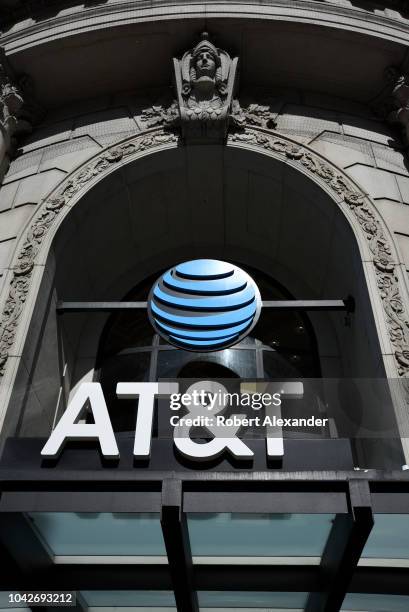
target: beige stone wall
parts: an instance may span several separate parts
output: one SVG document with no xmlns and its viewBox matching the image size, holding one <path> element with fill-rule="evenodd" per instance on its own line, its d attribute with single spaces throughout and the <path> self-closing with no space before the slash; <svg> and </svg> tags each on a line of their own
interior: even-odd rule
<svg viewBox="0 0 409 612">
<path fill-rule="evenodd" d="M 395 238 L 402 262 L 409 270 L 409 158 L 403 148 L 399 133 L 382 121 L 372 117 L 362 108 L 360 114 L 338 109 L 335 101 L 332 109 L 289 104 L 285 105 L 277 119 L 277 131 L 306 144 L 341 168 L 363 188 L 373 200 Z"/>
<path fill-rule="evenodd" d="M 49 114 L 43 123 L 35 129 L 32 135 L 21 142 L 18 156 L 12 162 L 0 189 L 0 284 L 5 272 L 10 265 L 16 240 L 42 200 L 67 175 L 105 147 L 138 131 L 141 127 L 137 122 L 135 109 L 124 101 L 122 105 L 107 108 L 106 100 L 101 99 L 83 106 Z"/>
</svg>

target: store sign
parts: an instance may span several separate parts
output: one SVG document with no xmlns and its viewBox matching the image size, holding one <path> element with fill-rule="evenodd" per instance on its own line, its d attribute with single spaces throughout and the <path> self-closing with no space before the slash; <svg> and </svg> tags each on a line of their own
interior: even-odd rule
<svg viewBox="0 0 409 612">
<path fill-rule="evenodd" d="M 240 382 L 239 393 L 231 393 L 218 381 L 196 381 L 182 393 L 178 382 L 163 383 L 145 382 L 121 382 L 117 384 L 117 394 L 119 398 L 138 400 L 133 453 L 136 459 L 149 459 L 151 452 L 152 431 L 156 398 L 163 398 L 166 410 L 162 413 L 167 415 L 174 445 L 183 457 L 191 460 L 204 461 L 216 458 L 227 452 L 237 460 L 250 460 L 254 453 L 239 435 L 242 429 L 249 428 L 265 436 L 267 457 L 276 458 L 283 456 L 282 426 L 291 425 L 290 420 L 281 418 L 281 406 L 283 398 L 303 398 L 303 386 L 302 382 L 264 383 L 263 392 L 257 391 L 259 383 Z M 68 440 L 97 441 L 104 457 L 119 459 L 119 451 L 101 384 L 92 382 L 81 384 L 41 452 L 44 458 L 57 458 Z M 88 423 L 79 421 L 86 405 L 94 422 Z M 205 440 L 195 437 L 194 432 L 198 427 L 207 432 Z M 246 409 L 242 412 L 232 413 L 231 406 Z M 314 421 L 311 426 L 324 425 L 313 417 Z"/>
<path fill-rule="evenodd" d="M 205 352 L 219 350 L 234 345 L 247 336 L 258 320 L 261 309 L 261 296 L 256 284 L 248 274 L 238 267 L 226 262 L 210 259 L 198 259 L 179 264 L 162 275 L 153 286 L 148 299 L 148 314 L 153 327 L 166 341 L 180 348 L 196 352 Z"/>
</svg>

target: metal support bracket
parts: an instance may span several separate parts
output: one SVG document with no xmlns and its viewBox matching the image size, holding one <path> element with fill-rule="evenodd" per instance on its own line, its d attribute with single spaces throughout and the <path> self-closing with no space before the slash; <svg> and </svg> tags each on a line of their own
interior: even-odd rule
<svg viewBox="0 0 409 612">
<path fill-rule="evenodd" d="M 193 584 L 193 567 L 186 516 L 182 509 L 183 500 L 182 481 L 168 478 L 163 480 L 162 489 L 161 524 L 165 543 L 176 602 L 178 612 L 199 612 L 197 594 Z"/>
<path fill-rule="evenodd" d="M 357 566 L 362 552 L 374 523 L 371 502 L 370 490 L 368 481 L 362 480 L 349 480 L 349 498 L 350 512 L 346 514 L 337 514 L 332 527 L 325 547 L 323 552 L 320 566 L 319 589 L 315 592 L 311 592 L 304 612 L 333 612 L 340 609 L 349 587 L 352 577 Z"/>
</svg>

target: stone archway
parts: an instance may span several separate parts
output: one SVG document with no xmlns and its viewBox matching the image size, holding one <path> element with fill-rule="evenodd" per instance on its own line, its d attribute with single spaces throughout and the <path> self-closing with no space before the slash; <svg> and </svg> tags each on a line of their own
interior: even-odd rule
<svg viewBox="0 0 409 612">
<path fill-rule="evenodd" d="M 407 376 L 409 371 L 409 330 L 403 306 L 402 296 L 406 291 L 405 281 L 396 263 L 393 244 L 374 205 L 363 191 L 332 164 L 307 148 L 265 129 L 248 126 L 241 130 L 228 135 L 227 146 L 258 152 L 288 164 L 311 179 L 327 193 L 340 209 L 352 228 L 358 243 L 372 300 L 379 336 L 388 342 L 391 348 L 385 352 L 394 355 L 393 366 L 389 361 L 385 366 L 388 376 Z M 70 211 L 94 185 L 122 166 L 150 154 L 178 147 L 180 138 L 174 133 L 161 128 L 147 131 L 108 148 L 71 174 L 45 199 L 21 238 L 15 254 L 14 264 L 9 276 L 9 286 L 2 312 L 0 332 L 0 363 L 3 383 L 0 392 L 4 412 L 9 399 L 19 360 L 26 337 L 46 259 L 55 234 Z"/>
<path fill-rule="evenodd" d="M 409 374 L 409 328 L 401 297 L 407 289 L 397 270 L 393 244 L 378 212 L 368 196 L 340 170 L 308 148 L 282 136 L 278 136 L 266 130 L 246 126 L 245 130 L 229 135 L 227 145 L 253 150 L 284 160 L 308 175 L 325 189 L 347 217 L 359 242 L 364 261 L 371 259 L 377 282 L 379 299 L 383 305 L 385 320 L 391 343 L 393 344 L 397 370 L 401 377 Z M 17 332 L 23 317 L 27 315 L 24 305 L 28 300 L 34 268 L 44 256 L 58 228 L 69 211 L 93 185 L 122 165 L 130 162 L 144 155 L 178 146 L 178 138 L 175 134 L 161 130 L 151 130 L 106 149 L 69 176 L 45 199 L 21 238 L 15 255 L 9 287 L 2 313 L 0 332 L 0 371 L 4 377 L 8 354 L 17 339 Z M 370 250 L 365 254 L 366 246 Z"/>
</svg>

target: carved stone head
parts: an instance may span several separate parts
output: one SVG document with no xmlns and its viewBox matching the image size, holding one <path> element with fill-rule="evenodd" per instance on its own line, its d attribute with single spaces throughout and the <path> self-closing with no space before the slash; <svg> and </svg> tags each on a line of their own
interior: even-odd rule
<svg viewBox="0 0 409 612">
<path fill-rule="evenodd" d="M 191 142 L 220 142 L 226 137 L 235 83 L 238 58 L 231 58 L 227 52 L 217 47 L 210 41 L 206 32 L 201 35 L 200 41 L 192 48 L 184 53 L 181 59 L 173 58 L 179 117 L 183 137 Z"/>
<path fill-rule="evenodd" d="M 191 84 L 196 88 L 203 91 L 209 90 L 215 87 L 221 80 L 221 62 L 220 57 L 216 48 L 208 39 L 207 33 L 202 33 L 202 39 L 193 50 L 191 58 L 190 75 Z"/>
<path fill-rule="evenodd" d="M 223 96 L 226 92 L 226 84 L 231 60 L 227 53 L 218 49 L 210 42 L 208 33 L 202 33 L 200 42 L 190 51 L 184 54 L 181 62 L 183 83 L 182 92 L 185 97 L 188 97 L 192 92 L 205 97 L 217 94 Z"/>
</svg>

